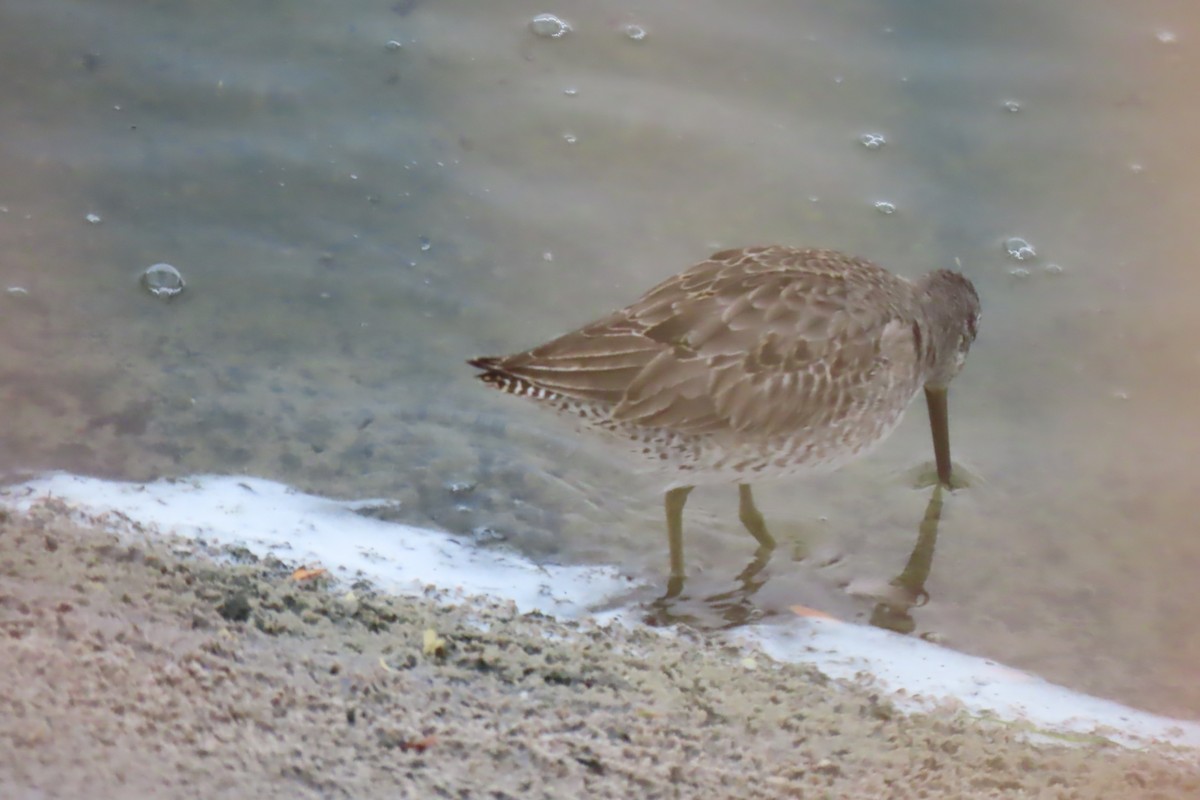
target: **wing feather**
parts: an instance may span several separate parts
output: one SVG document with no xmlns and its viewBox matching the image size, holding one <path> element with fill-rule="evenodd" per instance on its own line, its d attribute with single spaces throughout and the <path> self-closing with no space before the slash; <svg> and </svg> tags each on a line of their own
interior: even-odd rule
<svg viewBox="0 0 1200 800">
<path fill-rule="evenodd" d="M 869 262 L 829 251 L 774 247 L 723 252 L 659 284 L 627 308 L 531 350 L 494 361 L 495 367 L 553 392 L 608 406 L 614 419 L 632 425 L 694 433 L 725 430 L 765 437 L 836 424 L 865 406 L 878 391 L 916 391 L 921 379 L 912 304 L 905 302 L 912 285 Z"/>
</svg>

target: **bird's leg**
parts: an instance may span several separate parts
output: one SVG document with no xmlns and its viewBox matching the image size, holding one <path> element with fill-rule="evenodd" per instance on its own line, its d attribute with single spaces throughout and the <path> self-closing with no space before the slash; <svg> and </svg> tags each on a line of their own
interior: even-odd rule
<svg viewBox="0 0 1200 800">
<path fill-rule="evenodd" d="M 750 601 L 752 597 L 767 580 L 764 570 L 770 562 L 771 554 L 776 544 L 774 539 L 768 532 L 762 515 L 754 503 L 751 488 L 748 484 L 739 484 L 739 519 L 759 544 L 754 557 L 736 578 L 737 588 L 704 598 L 714 609 L 720 610 L 728 625 L 744 624 L 760 613 Z"/>
<path fill-rule="evenodd" d="M 675 597 L 681 592 L 685 575 L 682 538 L 682 514 L 688 496 L 694 487 L 690 486 L 672 488 L 666 492 L 665 498 L 670 564 L 670 576 L 667 597 Z"/>
<path fill-rule="evenodd" d="M 772 550 L 777 543 L 767 530 L 763 516 L 754 503 L 750 484 L 739 484 L 739 518 L 749 533 L 758 541 L 760 552 L 766 553 Z"/>
</svg>

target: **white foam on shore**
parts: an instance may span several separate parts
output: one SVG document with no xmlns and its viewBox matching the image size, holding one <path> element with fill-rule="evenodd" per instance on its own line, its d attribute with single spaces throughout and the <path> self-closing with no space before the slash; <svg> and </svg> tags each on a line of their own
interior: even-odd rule
<svg viewBox="0 0 1200 800">
<path fill-rule="evenodd" d="M 569 617 L 585 613 L 587 609 L 630 586 L 613 568 L 539 565 L 509 553 L 470 546 L 447 533 L 379 520 L 355 512 L 359 509 L 395 504 L 385 500 L 340 501 L 302 493 L 285 485 L 260 478 L 205 476 L 144 484 L 111 482 L 56 472 L 24 484 L 0 489 L 0 503 L 20 511 L 51 496 L 92 514 L 117 513 L 143 525 L 154 525 L 162 531 L 221 545 L 241 545 L 260 555 L 271 553 L 282 559 L 324 567 L 337 577 L 364 576 L 386 591 L 407 594 L 423 593 L 429 587 L 466 596 L 485 595 L 514 602 L 519 609 Z"/>
<path fill-rule="evenodd" d="M 385 590 L 406 594 L 424 594 L 431 585 L 441 591 L 510 601 L 523 611 L 539 611 L 561 617 L 578 617 L 629 591 L 630 582 L 611 567 L 537 565 L 518 556 L 464 544 L 450 534 L 374 519 L 355 512 L 365 506 L 392 505 L 389 501 L 339 501 L 301 493 L 284 485 L 258 478 L 206 476 L 145 484 L 121 483 L 57 473 L 0 490 L 0 505 L 20 512 L 53 497 L 84 515 L 104 517 L 113 528 L 131 530 L 134 524 L 215 544 L 242 545 L 261 555 L 270 553 L 289 561 L 322 566 L 340 578 L 363 576 Z M 776 660 L 812 664 L 831 676 L 860 679 L 867 674 L 904 709 L 957 701 L 968 712 L 1051 735 L 1098 736 L 1133 747 L 1156 743 L 1200 749 L 1200 723 L 1159 716 L 1070 690 L 992 661 L 959 653 L 914 637 L 905 637 L 878 628 L 799 616 L 787 623 L 744 627 L 729 635 L 733 640 L 755 647 Z"/>
</svg>

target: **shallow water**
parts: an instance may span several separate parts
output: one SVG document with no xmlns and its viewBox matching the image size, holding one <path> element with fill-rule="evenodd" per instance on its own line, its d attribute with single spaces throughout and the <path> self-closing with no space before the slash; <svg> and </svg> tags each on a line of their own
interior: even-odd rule
<svg viewBox="0 0 1200 800">
<path fill-rule="evenodd" d="M 132 478 L 199 472 L 249 472 L 325 493 L 400 498 L 401 516 L 557 562 L 609 561 L 654 582 L 667 570 L 660 497 L 588 440 L 472 380 L 466 356 L 520 349 L 593 318 L 719 247 L 773 242 L 843 248 L 908 275 L 960 262 L 983 296 L 982 333 L 950 400 L 955 458 L 974 481 L 945 500 L 924 604 L 909 610 L 914 631 L 1084 689 L 1165 713 L 1200 715 L 1196 510 L 1197 273 L 1194 267 L 1199 13 L 1183 2 L 1034 2 L 662 3 L 637 14 L 577 1 L 536 8 L 515 2 L 406 2 L 362 8 L 313 3 L 14 2 L 5 3 L 0 49 L 6 80 L 0 90 L 0 279 L 15 290 L 0 295 L 0 394 L 7 412 L 0 461 L 7 470 L 54 468 Z M 931 456 L 923 410 L 916 407 L 896 435 L 870 459 L 819 481 L 758 488 L 759 504 L 782 546 L 742 614 L 778 614 L 799 603 L 867 621 L 878 589 L 903 570 L 931 495 L 912 476 Z M 697 489 L 686 512 L 691 601 L 673 608 L 703 624 L 724 624 L 719 607 L 701 598 L 731 590 L 752 549 L 736 518 L 735 490 Z M 139 271 L 161 260 L 180 268 L 189 286 L 168 303 L 139 288 Z M 534 36 L 527 22 L 549 10 L 574 27 L 560 40 Z M 1003 246 L 1011 236 L 1028 240 L 1037 257 L 1017 262 Z"/>
</svg>

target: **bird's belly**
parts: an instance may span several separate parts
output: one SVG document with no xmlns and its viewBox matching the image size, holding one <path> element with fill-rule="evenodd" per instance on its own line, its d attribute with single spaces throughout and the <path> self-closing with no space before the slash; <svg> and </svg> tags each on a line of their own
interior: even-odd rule
<svg viewBox="0 0 1200 800">
<path fill-rule="evenodd" d="M 619 430 L 609 431 L 626 450 L 638 458 L 638 472 L 651 473 L 665 479 L 667 488 L 676 486 L 774 481 L 829 473 L 869 453 L 890 436 L 902 419 L 906 405 L 887 412 L 848 418 L 824 426 L 771 437 L 759 437 L 743 432 L 727 431 L 711 434 L 687 435 L 668 430 L 644 429 L 622 435 Z"/>
<path fill-rule="evenodd" d="M 855 409 L 826 423 L 766 436 L 751 430 L 724 429 L 699 434 L 680 432 L 672 429 L 640 426 L 613 420 L 607 408 L 567 401 L 555 404 L 555 410 L 573 422 L 577 429 L 597 435 L 607 444 L 633 456 L 635 471 L 652 475 L 667 487 L 710 484 L 763 482 L 831 472 L 869 453 L 894 431 L 916 392 L 906 385 L 885 398 L 876 397 L 876 403 Z"/>
</svg>

